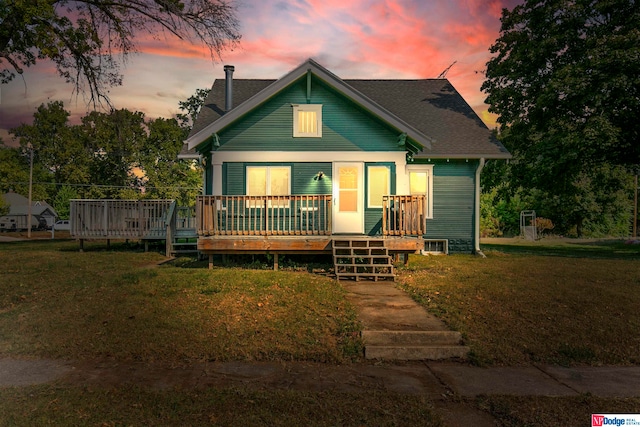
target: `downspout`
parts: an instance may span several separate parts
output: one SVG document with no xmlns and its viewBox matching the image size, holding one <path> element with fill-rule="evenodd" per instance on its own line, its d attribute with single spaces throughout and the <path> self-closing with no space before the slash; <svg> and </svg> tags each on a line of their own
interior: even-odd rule
<svg viewBox="0 0 640 427">
<path fill-rule="evenodd" d="M 480 179 L 481 173 L 485 165 L 485 158 L 480 158 L 479 164 L 476 171 L 475 178 L 475 213 L 474 236 L 474 253 L 484 258 L 486 257 L 483 253 L 480 248 L 480 200 L 481 190 Z"/>
</svg>

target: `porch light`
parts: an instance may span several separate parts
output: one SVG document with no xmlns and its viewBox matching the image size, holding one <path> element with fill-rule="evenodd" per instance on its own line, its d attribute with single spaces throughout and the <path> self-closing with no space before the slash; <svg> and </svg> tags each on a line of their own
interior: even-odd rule
<svg viewBox="0 0 640 427">
<path fill-rule="evenodd" d="M 322 171 L 320 171 L 315 175 L 314 180 L 322 180 L 324 176 L 324 172 Z"/>
</svg>

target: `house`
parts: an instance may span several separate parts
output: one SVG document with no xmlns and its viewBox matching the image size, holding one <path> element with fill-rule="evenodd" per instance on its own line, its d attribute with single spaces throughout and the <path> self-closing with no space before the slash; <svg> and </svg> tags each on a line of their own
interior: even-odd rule
<svg viewBox="0 0 640 427">
<path fill-rule="evenodd" d="M 29 203 L 28 198 L 14 192 L 10 192 L 3 195 L 5 203 L 9 205 L 9 211 L 7 215 L 0 217 L 0 231 L 12 231 L 23 230 L 28 228 Z M 52 227 L 57 217 L 55 210 L 50 205 L 43 201 L 33 201 L 31 204 L 31 228 L 37 228 L 48 229 Z"/>
<path fill-rule="evenodd" d="M 310 58 L 278 80 L 233 79 L 234 66 L 225 66 L 225 79 L 216 79 L 186 142 L 186 148 L 199 154 L 205 167 L 204 195 L 198 200 L 200 231 L 198 247 L 204 254 L 236 250 L 284 252 L 298 248 L 314 250 L 309 236 L 336 236 L 392 238 L 398 252 L 431 249 L 452 252 L 479 252 L 479 212 L 480 172 L 488 159 L 509 159 L 510 155 L 447 79 L 395 80 L 343 80 Z M 278 241 L 279 236 L 291 237 L 286 243 Z M 404 247 L 398 241 L 411 242 Z"/>
<path fill-rule="evenodd" d="M 213 254 L 272 253 L 276 269 L 280 253 L 333 253 L 336 277 L 374 278 L 394 277 L 390 255 L 422 252 L 479 252 L 480 175 L 487 159 L 510 159 L 510 155 L 447 79 L 397 80 L 343 80 L 310 58 L 280 79 L 233 79 L 234 66 L 225 66 L 225 77 L 215 81 L 186 141 L 181 157 L 199 156 L 204 168 L 204 194 L 197 197 L 193 224 L 173 201 L 76 200 L 71 202 L 72 237 L 83 239 L 139 238 L 143 240 L 165 239 L 168 254 L 196 249 L 213 263 Z"/>
</svg>

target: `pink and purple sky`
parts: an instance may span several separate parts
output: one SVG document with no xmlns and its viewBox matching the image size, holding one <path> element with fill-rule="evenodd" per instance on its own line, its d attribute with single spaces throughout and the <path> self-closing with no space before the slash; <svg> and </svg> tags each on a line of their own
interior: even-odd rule
<svg viewBox="0 0 640 427">
<path fill-rule="evenodd" d="M 520 0 L 240 0 L 238 11 L 242 37 L 241 44 L 232 51 L 223 52 L 222 62 L 213 63 L 209 54 L 202 46 L 171 38 L 155 40 L 141 35 L 137 40 L 140 53 L 131 55 L 122 70 L 124 75 L 123 85 L 110 89 L 110 98 L 115 107 L 144 112 L 147 118 L 172 117 L 178 112 L 178 102 L 187 98 L 198 88 L 209 88 L 215 78 L 224 78 L 223 64 L 235 65 L 235 78 L 279 78 L 307 59 L 312 58 L 341 78 L 398 78 L 403 79 L 436 78 L 456 60 L 446 76 L 490 128 L 495 127 L 495 117 L 488 113 L 484 94 L 480 91 L 486 62 L 490 59 L 489 48 L 499 35 L 502 8 L 512 9 Z M 34 111 L 40 104 L 59 99 L 72 114 L 71 122 L 77 122 L 89 109 L 82 97 L 76 97 L 72 86 L 61 80 L 50 62 L 42 61 L 8 84 L 0 86 L 0 138 L 11 144 L 7 130 L 22 123 L 31 123 Z"/>
</svg>

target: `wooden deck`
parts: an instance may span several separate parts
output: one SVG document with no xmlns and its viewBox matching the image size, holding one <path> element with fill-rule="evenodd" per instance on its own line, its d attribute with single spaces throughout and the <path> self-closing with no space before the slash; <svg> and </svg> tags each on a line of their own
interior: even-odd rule
<svg viewBox="0 0 640 427">
<path fill-rule="evenodd" d="M 332 230 L 332 195 L 249 196 L 198 196 L 195 208 L 179 208 L 173 200 L 71 200 L 71 236 L 82 241 L 92 239 L 118 239 L 165 240 L 167 256 L 180 252 L 196 251 L 206 255 L 223 254 L 252 254 L 267 253 L 275 255 L 286 254 L 332 253 L 334 240 L 346 238 L 353 240 L 383 239 L 390 254 L 415 253 L 424 248 L 423 236 L 426 230 L 424 196 L 406 196 L 398 195 L 384 196 L 382 214 L 382 234 L 374 236 L 360 235 L 355 236 L 333 235 Z"/>
<path fill-rule="evenodd" d="M 417 253 L 424 248 L 424 240 L 419 237 L 390 237 L 353 235 L 334 235 L 332 236 L 221 236 L 199 237 L 198 242 L 198 250 L 204 253 L 224 254 L 235 253 L 255 254 L 260 253 L 273 253 L 277 252 L 283 254 L 324 253 L 331 254 L 333 250 L 332 240 L 348 238 L 354 240 L 384 239 L 391 253 Z"/>
<path fill-rule="evenodd" d="M 209 268 L 213 268 L 213 256 L 217 254 L 229 255 L 234 254 L 268 254 L 273 255 L 274 269 L 278 270 L 278 256 L 289 254 L 324 254 L 333 255 L 335 242 L 348 240 L 353 241 L 383 241 L 389 255 L 394 257 L 403 254 L 419 253 L 424 247 L 424 241 L 422 237 L 369 236 L 357 235 L 333 235 L 331 236 L 219 236 L 199 237 L 197 245 L 199 252 L 209 256 Z"/>
</svg>

